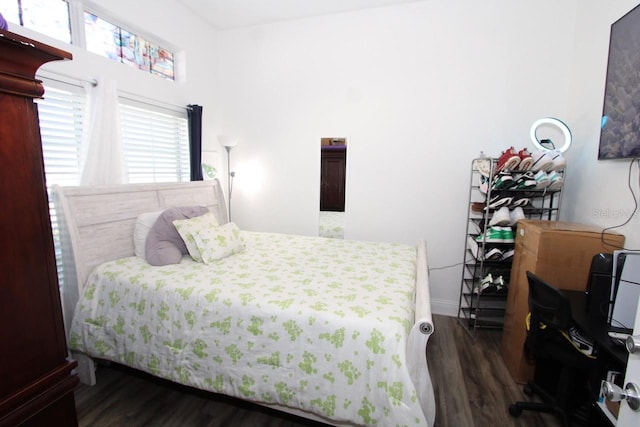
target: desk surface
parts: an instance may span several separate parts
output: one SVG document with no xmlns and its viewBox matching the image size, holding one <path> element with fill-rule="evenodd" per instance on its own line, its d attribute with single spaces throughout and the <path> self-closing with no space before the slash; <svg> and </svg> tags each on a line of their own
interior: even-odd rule
<svg viewBox="0 0 640 427">
<path fill-rule="evenodd" d="M 608 335 L 609 329 L 609 325 L 604 321 L 594 316 L 590 316 L 586 309 L 587 303 L 587 296 L 584 291 L 575 291 L 563 290 L 570 302 L 571 307 L 572 317 L 577 326 L 593 339 L 598 349 L 607 353 L 617 362 L 626 366 L 628 354 L 624 346 L 614 344 Z"/>
</svg>

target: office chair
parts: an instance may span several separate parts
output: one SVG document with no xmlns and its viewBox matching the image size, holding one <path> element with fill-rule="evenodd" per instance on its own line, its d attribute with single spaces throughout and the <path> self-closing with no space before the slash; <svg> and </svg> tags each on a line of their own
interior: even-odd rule
<svg viewBox="0 0 640 427">
<path fill-rule="evenodd" d="M 534 381 L 527 383 L 523 391 L 528 396 L 538 395 L 543 402 L 517 402 L 509 406 L 509 413 L 515 417 L 521 416 L 523 410 L 554 413 L 559 416 L 565 426 L 569 426 L 581 404 L 588 401 L 588 385 L 589 373 L 596 359 L 586 355 L 575 347 L 567 334 L 572 324 L 572 317 L 570 303 L 564 294 L 527 270 L 527 277 L 529 285 L 529 306 L 530 310 L 529 329 L 525 345 L 525 353 L 530 361 L 536 365 Z"/>
<path fill-rule="evenodd" d="M 588 316 L 598 322 L 607 322 L 610 300 L 611 287 L 613 275 L 613 254 L 609 253 L 600 253 L 593 256 L 590 267 L 589 276 L 586 289 L 587 291 L 587 312 Z"/>
</svg>

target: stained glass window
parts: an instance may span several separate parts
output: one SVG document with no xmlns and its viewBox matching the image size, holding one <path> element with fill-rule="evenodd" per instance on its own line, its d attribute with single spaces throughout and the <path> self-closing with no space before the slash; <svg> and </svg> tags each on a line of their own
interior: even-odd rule
<svg viewBox="0 0 640 427">
<path fill-rule="evenodd" d="M 85 12 L 85 29 L 87 49 L 89 51 L 113 60 L 120 60 L 120 28 L 90 13 Z"/>
<path fill-rule="evenodd" d="M 105 57 L 115 60 L 144 71 L 150 72 L 174 81 L 174 58 L 172 52 L 150 42 L 134 33 L 106 21 L 89 12 L 85 12 L 85 30 L 88 50 Z"/>
<path fill-rule="evenodd" d="M 58 0 L 0 0 L 0 10 L 2 10 L 3 16 L 10 23 L 17 24 L 44 34 L 67 43 L 71 43 L 71 31 L 69 15 L 68 1 Z"/>
</svg>

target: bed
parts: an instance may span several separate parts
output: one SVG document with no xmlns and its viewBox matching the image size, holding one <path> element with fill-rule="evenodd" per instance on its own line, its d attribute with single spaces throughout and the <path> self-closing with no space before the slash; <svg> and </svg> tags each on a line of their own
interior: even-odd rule
<svg viewBox="0 0 640 427">
<path fill-rule="evenodd" d="M 63 303 L 69 347 L 78 363 L 81 382 L 95 384 L 95 360 L 116 362 L 185 385 L 246 400 L 311 419 L 338 426 L 433 426 L 435 418 L 435 399 L 426 359 L 427 342 L 433 332 L 425 241 L 414 246 L 257 232 L 239 231 L 244 250 L 208 264 L 194 261 L 187 253 L 177 265 L 153 267 L 134 253 L 133 231 L 139 215 L 178 206 L 206 206 L 222 225 L 229 221 L 219 181 L 183 183 L 141 184 L 89 187 L 56 187 L 52 189 L 63 252 Z"/>
</svg>

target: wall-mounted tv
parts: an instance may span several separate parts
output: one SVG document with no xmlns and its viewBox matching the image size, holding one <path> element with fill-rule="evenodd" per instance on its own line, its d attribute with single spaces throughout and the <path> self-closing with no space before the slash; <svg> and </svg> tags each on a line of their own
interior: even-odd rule
<svg viewBox="0 0 640 427">
<path fill-rule="evenodd" d="M 598 159 L 616 159 L 640 157 L 640 5 L 639 5 L 611 25 L 610 41 L 605 91 Z"/>
</svg>

